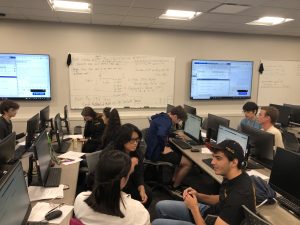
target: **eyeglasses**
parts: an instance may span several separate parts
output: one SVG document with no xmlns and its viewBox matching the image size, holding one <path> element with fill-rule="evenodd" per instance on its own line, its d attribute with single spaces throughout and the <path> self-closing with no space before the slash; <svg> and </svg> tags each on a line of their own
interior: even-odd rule
<svg viewBox="0 0 300 225">
<path fill-rule="evenodd" d="M 140 138 L 133 138 L 129 140 L 130 145 L 131 144 L 138 143 L 141 141 Z"/>
</svg>

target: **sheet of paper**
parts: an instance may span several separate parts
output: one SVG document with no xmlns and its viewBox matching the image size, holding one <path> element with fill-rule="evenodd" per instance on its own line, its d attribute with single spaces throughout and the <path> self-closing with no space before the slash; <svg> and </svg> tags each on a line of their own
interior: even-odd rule
<svg viewBox="0 0 300 225">
<path fill-rule="evenodd" d="M 81 161 L 84 160 L 80 158 L 74 159 L 67 159 L 63 158 L 65 159 L 61 159 L 61 161 L 63 165 L 68 165 L 76 163 Z"/>
<path fill-rule="evenodd" d="M 74 159 L 77 159 L 84 155 L 85 155 L 85 153 L 72 151 L 69 151 L 65 153 L 58 156 L 58 158 Z"/>
<path fill-rule="evenodd" d="M 28 221 L 32 222 L 36 222 L 41 221 L 45 219 L 45 215 L 52 209 L 57 206 L 59 205 L 57 204 L 51 204 L 44 202 L 38 202 L 32 209 Z M 64 205 L 63 205 L 56 209 L 58 209 L 62 211 L 62 216 L 59 217 L 48 222 L 50 222 L 54 224 L 58 224 L 62 223 L 63 219 L 72 211 L 73 207 L 74 206 Z"/>
<path fill-rule="evenodd" d="M 64 185 L 60 183 L 59 187 L 53 187 L 47 188 L 39 186 L 30 186 L 28 187 L 28 191 L 29 197 L 31 202 L 45 199 L 62 198 L 63 198 L 64 192 L 63 194 L 63 189 Z"/>
<path fill-rule="evenodd" d="M 83 135 L 81 134 L 77 135 L 64 135 L 64 139 L 67 138 L 78 139 L 82 139 L 83 137 Z"/>
<path fill-rule="evenodd" d="M 205 131 L 201 131 L 201 136 L 204 138 L 206 138 L 206 132 Z"/>
<path fill-rule="evenodd" d="M 212 153 L 208 148 L 204 147 L 201 148 L 201 153 L 204 154 L 212 154 Z"/>
<path fill-rule="evenodd" d="M 266 176 L 259 172 L 255 170 L 251 170 L 247 171 L 247 172 L 250 177 L 252 175 L 260 177 L 264 180 L 268 180 L 269 178 L 270 177 Z"/>
</svg>

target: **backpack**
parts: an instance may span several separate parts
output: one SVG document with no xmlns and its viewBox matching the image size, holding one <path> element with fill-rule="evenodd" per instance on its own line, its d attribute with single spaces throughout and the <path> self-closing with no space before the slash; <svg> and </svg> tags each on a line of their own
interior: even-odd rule
<svg viewBox="0 0 300 225">
<path fill-rule="evenodd" d="M 249 177 L 251 178 L 254 188 L 255 188 L 256 204 L 273 204 L 276 202 L 274 198 L 276 197 L 276 192 L 271 188 L 269 184 L 260 177 L 252 175 L 252 176 Z"/>
</svg>

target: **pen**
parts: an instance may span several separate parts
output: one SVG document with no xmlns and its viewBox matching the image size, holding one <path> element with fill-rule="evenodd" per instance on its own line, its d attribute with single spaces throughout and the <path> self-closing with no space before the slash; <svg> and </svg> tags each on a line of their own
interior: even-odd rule
<svg viewBox="0 0 300 225">
<path fill-rule="evenodd" d="M 65 204 L 66 203 L 60 203 L 60 204 L 56 206 L 49 211 L 48 212 L 47 214 L 51 212 Z"/>
</svg>

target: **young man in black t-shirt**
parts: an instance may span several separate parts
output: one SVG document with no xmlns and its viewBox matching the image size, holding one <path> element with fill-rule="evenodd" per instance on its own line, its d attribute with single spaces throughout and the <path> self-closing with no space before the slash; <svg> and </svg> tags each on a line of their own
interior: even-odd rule
<svg viewBox="0 0 300 225">
<path fill-rule="evenodd" d="M 205 224 L 203 217 L 208 214 L 213 214 L 218 216 L 214 225 L 226 225 L 224 224 L 236 225 L 240 224 L 244 217 L 243 211 L 241 206 L 244 205 L 254 212 L 255 210 L 255 192 L 250 177 L 241 169 L 244 165 L 244 155 L 242 147 L 236 142 L 232 140 L 226 140 L 216 145 L 212 145 L 211 150 L 213 153 L 212 165 L 214 170 L 217 175 L 222 175 L 224 178 L 218 195 L 207 195 L 199 193 L 192 188 L 188 188 L 184 191 L 183 196 L 184 202 L 166 200 L 157 203 L 156 208 L 159 219 L 153 221 L 152 225 L 170 225 L 168 224 L 177 225 L 177 224 L 186 225 L 195 224 L 200 225 Z M 205 204 L 199 204 L 198 201 Z"/>
</svg>

